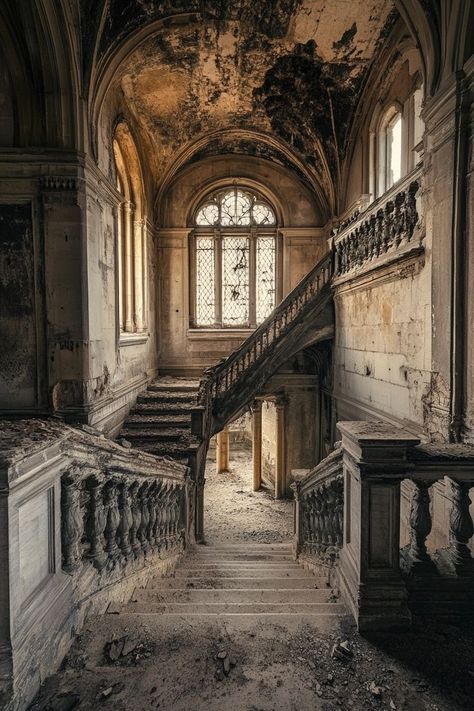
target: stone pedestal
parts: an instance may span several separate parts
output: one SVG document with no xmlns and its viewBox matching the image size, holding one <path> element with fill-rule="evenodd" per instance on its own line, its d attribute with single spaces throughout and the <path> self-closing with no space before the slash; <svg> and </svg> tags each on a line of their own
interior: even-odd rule
<svg viewBox="0 0 474 711">
<path fill-rule="evenodd" d="M 407 458 L 408 449 L 419 444 L 419 439 L 402 430 L 396 429 L 382 422 L 366 422 L 357 421 L 337 423 L 342 436 L 344 479 L 344 537 L 339 569 L 341 589 L 361 631 L 382 628 L 409 626 L 411 618 L 407 603 L 407 590 L 400 572 L 400 481 L 410 475 L 411 465 Z"/>
</svg>

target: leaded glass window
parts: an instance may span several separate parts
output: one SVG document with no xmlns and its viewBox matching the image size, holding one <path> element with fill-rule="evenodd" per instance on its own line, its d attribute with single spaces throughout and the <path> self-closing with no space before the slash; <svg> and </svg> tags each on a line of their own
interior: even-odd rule
<svg viewBox="0 0 474 711">
<path fill-rule="evenodd" d="M 267 318 L 275 307 L 277 294 L 276 223 L 275 211 L 259 194 L 237 187 L 213 193 L 200 205 L 195 214 L 195 228 L 192 239 L 193 290 L 191 308 L 191 325 L 195 327 L 216 327 L 231 328 L 254 327 Z"/>
</svg>

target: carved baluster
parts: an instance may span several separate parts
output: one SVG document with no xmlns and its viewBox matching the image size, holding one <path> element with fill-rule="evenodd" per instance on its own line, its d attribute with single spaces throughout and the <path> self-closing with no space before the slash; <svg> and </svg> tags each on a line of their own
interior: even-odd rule
<svg viewBox="0 0 474 711">
<path fill-rule="evenodd" d="M 81 490 L 83 485 L 82 481 L 78 481 L 75 475 L 74 470 L 72 472 L 63 477 L 61 481 L 61 531 L 62 543 L 63 569 L 68 572 L 72 572 L 80 567 L 82 555 L 81 541 L 84 530 L 84 522 L 81 504 Z"/>
<path fill-rule="evenodd" d="M 384 212 L 382 209 L 378 209 L 376 216 L 376 237 L 375 241 L 376 251 L 377 258 L 383 251 L 383 246 L 384 224 Z"/>
<path fill-rule="evenodd" d="M 338 548 L 342 548 L 343 540 L 343 520 L 344 484 L 342 476 L 336 482 L 336 541 Z"/>
<path fill-rule="evenodd" d="M 161 529 L 162 525 L 162 502 L 164 487 L 164 483 L 159 481 L 159 485 L 156 496 L 156 517 L 154 535 L 158 551 L 160 551 L 162 547 Z"/>
<path fill-rule="evenodd" d="M 155 481 L 150 487 L 148 494 L 148 518 L 147 535 L 147 539 L 152 549 L 154 548 L 156 543 L 155 539 L 154 534 L 156 519 L 156 500 L 157 484 Z"/>
<path fill-rule="evenodd" d="M 138 482 L 134 482 L 130 489 L 131 497 L 132 525 L 130 529 L 130 543 L 135 557 L 139 556 L 141 552 L 141 544 L 138 537 L 138 533 L 141 523 L 141 504 L 139 496 L 139 490 L 140 486 Z"/>
<path fill-rule="evenodd" d="M 430 484 L 425 482 L 415 481 L 414 484 L 415 488 L 413 494 L 409 521 L 410 525 L 410 554 L 414 565 L 418 567 L 421 565 L 431 564 L 431 560 L 426 548 L 426 539 L 431 531 L 432 525 L 432 520 L 430 510 L 430 497 L 429 490 Z"/>
<path fill-rule="evenodd" d="M 149 553 L 150 548 L 147 537 L 149 519 L 148 502 L 148 493 L 149 483 L 143 483 L 139 491 L 139 504 L 141 511 L 141 521 L 138 529 L 137 536 L 144 553 Z"/>
<path fill-rule="evenodd" d="M 133 522 L 131 507 L 130 486 L 130 482 L 123 482 L 119 488 L 119 497 L 118 502 L 120 517 L 120 521 L 117 533 L 118 543 L 123 555 L 127 559 L 131 557 L 132 549 L 130 542 L 130 532 Z"/>
<path fill-rule="evenodd" d="M 450 534 L 451 544 L 449 550 L 451 558 L 459 574 L 468 569 L 472 571 L 472 566 L 473 560 L 468 545 L 470 539 L 474 534 L 474 527 L 469 508 L 471 502 L 469 493 L 472 483 L 452 481 L 453 504 L 450 514 Z"/>
<path fill-rule="evenodd" d="M 416 195 L 420 186 L 416 180 L 410 184 L 407 194 L 405 204 L 406 226 L 406 236 L 408 243 L 411 239 L 418 221 L 418 215 L 416 207 Z"/>
<path fill-rule="evenodd" d="M 392 201 L 388 201 L 385 207 L 384 213 L 383 226 L 383 237 L 382 250 L 384 253 L 387 252 L 391 245 L 391 229 L 392 223 L 393 203 Z"/>
<path fill-rule="evenodd" d="M 86 524 L 86 533 L 90 546 L 87 557 L 92 560 L 94 566 L 99 570 L 103 568 L 106 562 L 107 557 L 104 550 L 104 533 L 106 522 L 106 513 L 103 500 L 102 483 L 96 476 L 92 476 L 87 479 L 87 488 L 89 492 L 88 512 Z"/>
<path fill-rule="evenodd" d="M 394 205 L 394 210 L 392 220 L 393 227 L 392 232 L 392 237 L 395 247 L 398 247 L 401 243 L 404 231 L 404 219 L 405 211 L 404 207 L 405 197 L 405 193 L 402 192 L 397 194 Z"/>
<path fill-rule="evenodd" d="M 105 549 L 110 559 L 114 560 L 117 557 L 119 550 L 116 539 L 117 530 L 120 523 L 120 515 L 118 505 L 118 500 L 117 481 L 113 479 L 104 484 L 104 495 L 106 514 L 105 536 L 106 542 Z"/>
</svg>

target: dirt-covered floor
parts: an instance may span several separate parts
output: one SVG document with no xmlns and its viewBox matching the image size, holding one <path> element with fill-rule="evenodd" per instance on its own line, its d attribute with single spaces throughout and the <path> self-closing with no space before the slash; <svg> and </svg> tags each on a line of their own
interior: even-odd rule
<svg viewBox="0 0 474 711">
<path fill-rule="evenodd" d="M 140 711 L 148 709 L 167 711 L 363 711 L 378 709 L 420 711 L 453 711 L 474 709 L 474 637 L 451 626 L 424 626 L 407 633 L 394 634 L 365 639 L 358 635 L 350 618 L 317 618 L 248 616 L 196 617 L 164 617 L 152 614 L 111 614 L 89 620 L 59 673 L 45 684 L 32 709 L 54 711 L 109 709 L 116 711 Z M 248 541 L 257 543 L 289 541 L 292 526 L 290 501 L 275 503 L 266 492 L 251 494 L 251 466 L 245 455 L 234 455 L 231 473 L 216 475 L 214 462 L 210 462 L 207 474 L 206 525 L 208 545 Z M 116 640 L 124 640 L 127 646 L 118 657 L 112 651 Z M 223 674 L 226 657 L 230 662 Z"/>
<path fill-rule="evenodd" d="M 275 543 L 290 542 L 293 534 L 293 502 L 286 499 L 275 501 L 270 491 L 263 489 L 258 492 L 252 492 L 252 461 L 250 452 L 244 450 L 231 452 L 230 472 L 217 474 L 215 460 L 210 456 L 206 471 L 205 502 L 205 537 L 207 543 L 250 541 L 256 543 Z"/>
</svg>

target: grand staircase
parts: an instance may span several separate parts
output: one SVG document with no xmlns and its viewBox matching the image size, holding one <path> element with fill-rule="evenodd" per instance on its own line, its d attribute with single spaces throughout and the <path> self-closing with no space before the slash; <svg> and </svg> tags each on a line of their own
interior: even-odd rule
<svg viewBox="0 0 474 711">
<path fill-rule="evenodd" d="M 183 378 L 162 377 L 151 384 L 146 391 L 138 396 L 136 404 L 130 412 L 120 433 L 120 438 L 127 440 L 132 446 L 159 456 L 165 456 L 186 464 L 198 445 L 198 440 L 191 434 L 191 409 L 196 405 L 198 392 L 199 382 Z"/>
<path fill-rule="evenodd" d="M 293 560 L 290 544 L 245 544 L 220 544 L 190 549 L 172 577 L 152 580 L 146 589 L 136 590 L 130 602 L 122 607 L 121 614 L 142 615 L 158 614 L 166 616 L 207 617 L 224 616 L 293 616 L 330 618 L 347 614 L 346 609 L 337 599 L 335 593 L 327 584 L 325 578 L 315 576 Z"/>
</svg>

